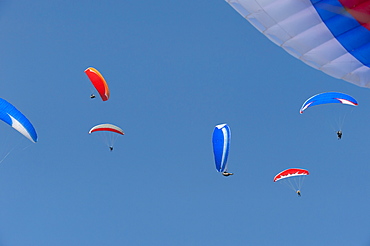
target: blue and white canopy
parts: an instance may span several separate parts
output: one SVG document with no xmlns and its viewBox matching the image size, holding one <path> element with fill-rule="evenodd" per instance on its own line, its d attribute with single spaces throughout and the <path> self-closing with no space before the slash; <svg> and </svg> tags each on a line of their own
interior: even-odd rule
<svg viewBox="0 0 370 246">
<path fill-rule="evenodd" d="M 321 93 L 313 96 L 306 100 L 301 107 L 300 112 L 302 114 L 304 110 L 305 110 L 310 107 L 318 105 L 333 103 L 339 103 L 353 106 L 357 106 L 358 104 L 356 100 L 351 96 L 343 93 L 337 92 L 324 92 L 326 93 Z"/>
<path fill-rule="evenodd" d="M 231 137 L 231 132 L 229 126 L 226 124 L 221 124 L 216 126 L 213 132 L 213 137 L 212 139 L 214 156 L 215 160 L 216 170 L 219 172 L 223 172 L 227 170 L 227 162 Z"/>
<path fill-rule="evenodd" d="M 37 134 L 35 129 L 29 120 L 18 110 L 15 107 L 5 100 L 0 98 L 0 119 L 12 127 L 34 143 L 37 142 Z"/>
<path fill-rule="evenodd" d="M 350 82 L 359 86 L 370 88 L 370 26 L 369 22 L 370 16 L 370 0 L 226 0 L 229 4 L 256 28 L 273 42 L 281 47 L 293 56 L 299 59 L 307 64 L 332 76 Z"/>
</svg>

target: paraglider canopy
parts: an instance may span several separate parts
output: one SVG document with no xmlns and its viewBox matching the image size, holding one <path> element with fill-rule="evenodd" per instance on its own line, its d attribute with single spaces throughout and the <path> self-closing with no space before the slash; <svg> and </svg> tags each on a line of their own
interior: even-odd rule
<svg viewBox="0 0 370 246">
<path fill-rule="evenodd" d="M 290 54 L 304 62 L 308 65 L 336 78 L 342 79 L 362 87 L 370 87 L 370 42 L 370 31 L 369 20 L 370 16 L 369 5 L 369 0 L 354 1 L 350 0 L 325 1 L 299 0 L 226 0 L 229 4 L 255 27 L 273 42 L 284 49 Z"/>
<path fill-rule="evenodd" d="M 0 119 L 12 127 L 19 132 L 24 136 L 34 143 L 37 142 L 37 134 L 35 129 L 29 120 L 17 109 L 11 104 L 5 100 L 0 98 Z"/>
<path fill-rule="evenodd" d="M 227 162 L 229 151 L 231 136 L 231 132 L 230 127 L 226 124 L 220 124 L 215 126 L 212 139 L 214 156 L 215 161 L 216 169 L 219 172 L 223 172 L 227 173 Z"/>
<path fill-rule="evenodd" d="M 301 107 L 300 112 L 301 115 L 307 108 L 314 106 L 333 103 L 338 103 L 347 105 L 356 106 L 358 105 L 358 102 L 352 96 L 339 92 L 325 92 L 313 96 L 306 100 Z"/>
<path fill-rule="evenodd" d="M 110 92 L 108 86 L 108 85 L 101 73 L 96 69 L 92 67 L 90 67 L 85 70 L 86 75 L 89 77 L 89 78 L 91 82 L 95 88 L 98 92 L 103 101 L 107 101 L 108 100 L 110 96 Z"/>
<path fill-rule="evenodd" d="M 17 109 L 11 104 L 5 100 L 0 98 L 0 120 L 4 122 L 9 125 L 22 135 L 17 134 L 7 126 L 5 124 L 0 127 L 1 138 L 0 139 L 0 164 L 4 161 L 11 152 L 20 150 L 24 149 L 29 146 L 30 142 L 35 143 L 39 140 L 35 129 L 29 120 Z"/>
<path fill-rule="evenodd" d="M 289 168 L 291 169 L 287 169 L 277 174 L 274 178 L 274 182 L 284 179 L 297 176 L 302 176 L 309 175 L 309 172 L 307 170 L 299 168 Z"/>
<path fill-rule="evenodd" d="M 105 131 L 117 133 L 123 135 L 124 135 L 124 133 L 122 129 L 117 126 L 113 125 L 114 124 L 110 124 L 106 123 L 108 124 L 100 124 L 93 127 L 89 130 L 89 134 L 93 133 L 91 132 Z"/>
</svg>

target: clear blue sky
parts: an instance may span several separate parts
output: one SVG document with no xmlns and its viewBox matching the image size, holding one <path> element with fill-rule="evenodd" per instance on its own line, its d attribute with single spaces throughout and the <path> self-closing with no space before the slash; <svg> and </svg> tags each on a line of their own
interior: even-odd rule
<svg viewBox="0 0 370 246">
<path fill-rule="evenodd" d="M 302 63 L 279 48 L 256 30 L 224 1 L 199 0 L 195 1 L 114 1 L 6 0 L 0 6 L 0 97 L 10 101 L 31 120 L 39 135 L 39 142 L 13 151 L 0 165 L 0 245 L 9 246 L 154 245 L 168 246 L 243 245 L 327 246 L 370 245 L 369 186 L 370 90 L 333 78 Z M 323 91 L 339 91 L 351 94 L 360 103 L 347 118 L 343 130 L 343 140 L 337 141 L 335 130 L 326 122 L 332 120 L 324 111 L 314 108 L 301 116 L 298 109 L 308 97 Z M 226 178 L 215 171 L 211 141 L 214 125 L 227 122 L 233 131 L 228 169 L 236 175 Z M 300 198 L 288 188 L 272 181 L 275 174 L 289 167 L 301 167 L 309 170 Z M 111 99 L 106 102 L 89 99 L 92 87 L 83 71 L 90 66 L 96 67 L 104 75 L 111 89 Z M 127 133 L 118 139 L 112 153 L 99 139 L 87 133 L 93 125 L 107 122 L 117 124 Z M 6 134 L 13 134 L 13 129 L 3 124 L 0 130 Z"/>
</svg>

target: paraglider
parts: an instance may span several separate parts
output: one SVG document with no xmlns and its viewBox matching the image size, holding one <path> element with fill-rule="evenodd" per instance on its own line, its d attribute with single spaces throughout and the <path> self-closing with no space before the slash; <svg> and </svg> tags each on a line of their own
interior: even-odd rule
<svg viewBox="0 0 370 246">
<path fill-rule="evenodd" d="M 308 108 L 313 106 L 326 104 L 335 103 L 340 103 L 346 105 L 357 106 L 358 102 L 351 96 L 343 93 L 337 92 L 325 92 L 313 96 L 306 100 L 301 107 L 300 111 L 300 115 L 301 114 Z"/>
<path fill-rule="evenodd" d="M 234 174 L 227 171 L 227 162 L 229 151 L 231 136 L 231 132 L 229 126 L 226 124 L 220 124 L 215 126 L 213 133 L 213 137 L 212 139 L 214 156 L 216 168 L 217 171 L 222 173 L 222 175 L 226 177 Z"/>
<path fill-rule="evenodd" d="M 14 134 L 13 135 L 13 131 L 9 131 L 5 125 L 0 127 L 1 134 L 0 149 L 0 163 L 4 161 L 7 156 L 13 151 L 23 149 L 28 145 L 30 140 L 33 144 L 37 142 L 38 138 L 36 131 L 31 122 L 27 119 L 25 115 L 23 114 L 11 104 L 5 100 L 0 98 L 0 120 L 4 122 L 9 125 L 22 135 Z"/>
<path fill-rule="evenodd" d="M 89 130 L 89 134 L 93 133 L 94 132 L 100 132 L 103 139 L 106 145 L 109 147 L 110 151 L 113 151 L 113 146 L 115 142 L 118 135 L 117 134 L 121 135 L 125 135 L 124 134 L 123 130 L 119 127 L 115 125 L 106 123 L 107 124 L 100 124 L 93 127 Z"/>
<path fill-rule="evenodd" d="M 28 139 L 34 143 L 38 142 L 37 141 L 37 134 L 35 129 L 29 120 L 18 110 L 11 104 L 5 100 L 0 98 L 0 119 L 12 127 Z"/>
<path fill-rule="evenodd" d="M 287 185 L 296 192 L 298 196 L 301 196 L 301 187 L 302 187 L 305 176 L 309 175 L 309 173 L 307 170 L 299 168 L 289 168 L 277 174 L 274 178 L 274 182 L 280 181 L 281 182 Z"/>
<path fill-rule="evenodd" d="M 253 25 L 257 29 L 272 41 L 293 56 L 299 59 L 308 65 L 325 73 L 333 77 L 344 80 L 359 86 L 370 88 L 370 58 L 368 54 L 370 53 L 370 28 L 368 22 L 370 16 L 370 12 L 368 6 L 370 1 L 361 1 L 362 5 L 353 3 L 355 1 L 346 1 L 342 0 L 336 1 L 282 0 L 226 0 L 233 8 Z"/>
<path fill-rule="evenodd" d="M 107 101 L 109 99 L 110 95 L 110 93 L 108 85 L 101 73 L 96 69 L 92 67 L 90 67 L 85 70 L 85 71 L 86 74 L 89 78 L 91 82 L 95 88 L 98 92 L 100 96 L 103 101 Z M 95 95 L 91 93 L 90 98 L 95 98 Z"/>
<path fill-rule="evenodd" d="M 330 104 L 340 104 L 353 106 L 357 106 L 359 104 L 358 103 L 355 98 L 349 95 L 339 92 L 326 92 L 318 94 L 317 94 L 311 97 L 304 102 L 300 109 L 300 114 L 303 114 L 304 111 L 309 108 L 313 106 L 323 105 Z M 342 137 L 343 132 L 341 130 L 344 119 L 343 117 L 341 124 L 340 122 L 338 126 L 341 129 L 336 131 L 336 133 L 339 141 Z"/>
</svg>

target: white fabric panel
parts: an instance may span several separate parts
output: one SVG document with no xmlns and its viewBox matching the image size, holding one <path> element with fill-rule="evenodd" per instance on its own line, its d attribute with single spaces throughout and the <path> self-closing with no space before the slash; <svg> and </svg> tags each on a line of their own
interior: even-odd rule
<svg viewBox="0 0 370 246">
<path fill-rule="evenodd" d="M 314 67 L 317 69 L 319 69 L 326 64 L 335 59 L 343 55 L 348 52 L 342 47 L 343 46 L 338 45 L 338 41 L 332 37 L 332 39 L 312 49 L 301 57 L 302 61 L 307 62 L 305 63 L 317 64 Z"/>
<path fill-rule="evenodd" d="M 275 43 L 280 46 L 287 41 L 293 37 L 303 32 L 304 32 L 318 24 L 322 22 L 317 19 L 315 15 L 312 15 L 312 9 L 307 8 L 301 11 L 294 15 L 287 17 L 287 18 L 262 32 L 268 37 Z M 297 53 L 291 49 L 291 47 L 286 48 L 293 53 Z M 303 52 L 298 52 L 299 54 Z"/>
<path fill-rule="evenodd" d="M 303 2 L 302 1 L 292 0 L 282 0 L 278 1 L 269 1 L 272 2 L 262 8 L 273 20 L 278 23 L 283 21 L 288 18 L 289 18 L 299 12 L 305 11 L 309 6 Z"/>
<path fill-rule="evenodd" d="M 345 77 L 342 78 L 347 81 L 364 87 L 370 87 L 369 82 L 369 68 L 365 66 L 362 66 L 360 67 L 352 72 L 353 73 L 346 74 Z"/>
<path fill-rule="evenodd" d="M 334 43 L 338 42 L 333 38 L 328 41 L 314 48 L 308 52 L 304 54 L 301 58 L 301 60 L 313 67 L 317 69 L 319 69 L 326 64 L 340 56 L 341 56 L 348 52 L 341 46 L 339 46 Z"/>
<path fill-rule="evenodd" d="M 36 142 L 32 139 L 32 138 L 30 134 L 24 126 L 18 121 L 13 117 L 12 116 L 8 114 L 8 115 L 11 119 L 12 120 L 12 124 L 11 126 L 18 131 L 27 138 L 34 143 Z"/>
<path fill-rule="evenodd" d="M 347 74 L 352 72 L 357 69 L 363 65 L 355 59 L 354 60 L 352 55 L 348 53 L 345 53 L 345 54 L 330 62 L 322 67 L 321 70 L 330 75 L 337 78 L 344 78 Z"/>
<path fill-rule="evenodd" d="M 264 11 L 260 9 L 258 12 L 253 13 L 250 15 L 246 16 L 247 19 L 255 19 L 263 25 L 265 29 L 269 29 L 268 28 L 273 26 L 276 25 L 276 22 Z"/>
<path fill-rule="evenodd" d="M 317 20 L 317 16 L 312 14 L 312 10 L 308 8 L 306 8 L 306 9 L 295 14 L 290 16 L 284 20 L 278 23 L 278 25 L 293 37 L 307 31 L 308 30 L 322 23 L 318 18 Z"/>
<path fill-rule="evenodd" d="M 230 5 L 241 15 L 245 18 L 246 18 L 246 16 L 250 14 L 250 13 L 245 6 L 244 8 L 243 5 L 241 3 L 235 2 L 229 2 Z"/>
<path fill-rule="evenodd" d="M 329 34 L 325 26 L 320 24 L 319 24 L 305 31 L 298 35 L 293 37 L 284 44 L 283 47 L 284 48 L 294 49 L 298 55 L 298 57 L 296 56 L 297 58 L 301 58 L 304 54 L 317 47 L 321 45 L 331 39 L 333 39 L 333 36 Z"/>
<path fill-rule="evenodd" d="M 270 40 L 276 44 L 276 45 L 281 46 L 288 40 L 292 37 L 284 30 L 278 25 L 274 25 L 264 32 L 263 32 Z"/>
</svg>

